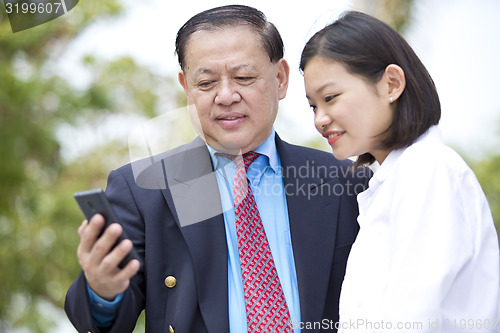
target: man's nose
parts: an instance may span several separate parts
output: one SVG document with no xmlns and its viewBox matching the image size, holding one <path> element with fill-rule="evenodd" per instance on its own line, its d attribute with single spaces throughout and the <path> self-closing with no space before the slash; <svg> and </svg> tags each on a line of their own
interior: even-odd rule
<svg viewBox="0 0 500 333">
<path fill-rule="evenodd" d="M 227 106 L 237 102 L 241 101 L 241 96 L 237 90 L 236 85 L 229 81 L 221 81 L 218 86 L 217 93 L 215 99 L 215 103 Z"/>
</svg>

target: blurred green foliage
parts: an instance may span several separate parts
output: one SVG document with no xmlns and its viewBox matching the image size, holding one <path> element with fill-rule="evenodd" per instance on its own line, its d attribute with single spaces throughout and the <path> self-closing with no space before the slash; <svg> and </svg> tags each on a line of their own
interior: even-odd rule
<svg viewBox="0 0 500 333">
<path fill-rule="evenodd" d="M 412 14 L 415 0 L 356 0 L 353 2 L 363 10 L 363 11 L 380 19 L 388 24 L 401 34 L 404 34 L 406 30 L 412 23 Z"/>
<path fill-rule="evenodd" d="M 99 20 L 118 18 L 122 12 L 121 4 L 114 0 L 80 1 L 78 6 L 66 15 L 48 23 L 19 33 L 13 34 L 2 7 L 0 15 L 0 272 L 0 332 L 22 327 L 30 332 L 48 332 L 55 324 L 46 310 L 51 307 L 62 308 L 66 291 L 80 271 L 76 256 L 76 249 L 79 239 L 76 231 L 83 218 L 72 196 L 74 192 L 97 187 L 105 188 L 108 171 L 127 162 L 127 139 L 97 141 L 91 153 L 81 155 L 75 160 L 66 160 L 62 154 L 61 146 L 74 137 L 60 137 L 59 130 L 63 125 L 76 132 L 83 126 L 96 128 L 120 115 L 129 114 L 146 119 L 157 116 L 159 96 L 162 90 L 174 95 L 173 99 L 178 102 L 177 90 L 172 87 L 172 80 L 156 76 L 127 57 L 108 62 L 102 61 L 89 55 L 82 59 L 82 65 L 91 75 L 91 81 L 83 88 L 76 88 L 58 73 L 57 60 L 67 47 L 91 25 Z M 144 319 L 137 325 L 143 329 Z"/>
<path fill-rule="evenodd" d="M 476 175 L 485 193 L 489 203 L 495 224 L 500 243 L 500 171 L 499 167 L 500 163 L 500 154 L 496 154 L 493 154 L 483 160 L 471 164 L 472 168 Z"/>
</svg>

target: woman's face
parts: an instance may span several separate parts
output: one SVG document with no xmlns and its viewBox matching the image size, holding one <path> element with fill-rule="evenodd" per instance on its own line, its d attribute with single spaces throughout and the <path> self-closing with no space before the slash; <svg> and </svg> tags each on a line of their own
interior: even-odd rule
<svg viewBox="0 0 500 333">
<path fill-rule="evenodd" d="M 375 84 L 371 84 L 358 75 L 352 74 L 341 64 L 325 57 L 317 56 L 309 61 L 304 70 L 304 76 L 306 96 L 314 112 L 314 120 L 316 128 L 327 140 L 333 151 L 334 156 L 338 159 L 344 159 L 370 152 L 381 164 L 390 151 L 378 149 L 386 131 L 392 123 L 394 108 L 389 99 L 390 88 L 385 73 L 380 81 Z"/>
</svg>

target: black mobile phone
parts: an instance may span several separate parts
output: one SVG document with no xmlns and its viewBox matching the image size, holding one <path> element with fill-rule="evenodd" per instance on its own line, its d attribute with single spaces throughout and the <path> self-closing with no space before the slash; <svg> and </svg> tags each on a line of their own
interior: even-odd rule
<svg viewBox="0 0 500 333">
<path fill-rule="evenodd" d="M 86 191 L 74 193 L 74 197 L 82 211 L 88 222 L 96 214 L 101 214 L 105 220 L 105 226 L 100 234 L 112 223 L 120 223 L 117 215 L 108 200 L 102 189 L 94 189 Z M 133 248 L 118 266 L 121 268 L 125 267 L 128 262 L 133 259 L 138 259 L 142 266 L 142 262 L 134 248 Z M 113 248 L 123 240 L 128 238 L 124 229 L 122 233 L 119 237 Z"/>
</svg>

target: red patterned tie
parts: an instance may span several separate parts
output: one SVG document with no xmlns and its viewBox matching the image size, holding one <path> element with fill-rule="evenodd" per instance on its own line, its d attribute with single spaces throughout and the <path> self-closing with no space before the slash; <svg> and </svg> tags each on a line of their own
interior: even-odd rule
<svg viewBox="0 0 500 333">
<path fill-rule="evenodd" d="M 252 192 L 248 184 L 246 173 L 249 165 L 258 157 L 258 153 L 250 152 L 234 158 L 237 168 L 235 176 L 233 193 L 236 221 L 238 244 L 246 306 L 248 333 L 293 332 L 289 312 L 277 273 L 260 215 Z"/>
</svg>

